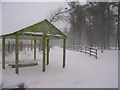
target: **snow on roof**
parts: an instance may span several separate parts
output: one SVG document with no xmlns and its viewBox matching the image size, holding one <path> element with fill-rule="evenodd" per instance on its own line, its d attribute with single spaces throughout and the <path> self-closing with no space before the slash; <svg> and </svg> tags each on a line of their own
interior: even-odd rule
<svg viewBox="0 0 120 90">
<path fill-rule="evenodd" d="M 23 32 L 26 34 L 31 34 L 40 35 L 44 35 L 44 34 L 45 33 L 35 32 Z M 45 34 L 45 35 L 52 36 L 60 36 L 62 35 L 54 34 Z"/>
<path fill-rule="evenodd" d="M 22 30 L 17 31 L 13 33 L 5 35 L 1 35 L 4 36 L 12 36 L 17 34 L 17 35 L 21 34 L 19 35 L 23 34 L 22 35 L 28 34 L 41 35 L 55 36 L 60 36 L 64 38 L 67 38 L 67 36 L 56 27 L 52 24 L 46 19 L 42 21 L 27 27 L 22 29 Z"/>
</svg>

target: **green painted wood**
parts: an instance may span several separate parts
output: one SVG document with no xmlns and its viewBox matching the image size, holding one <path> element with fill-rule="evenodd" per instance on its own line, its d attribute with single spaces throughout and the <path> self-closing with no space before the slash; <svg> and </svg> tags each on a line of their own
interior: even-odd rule
<svg viewBox="0 0 120 90">
<path fill-rule="evenodd" d="M 46 60 L 45 55 L 46 57 L 45 53 L 46 49 L 45 51 L 46 48 L 45 41 L 46 40 L 44 36 L 43 39 L 43 46 L 42 44 L 43 50 L 43 56 L 42 69 L 43 73 L 45 70 L 45 58 Z"/>
<path fill-rule="evenodd" d="M 49 63 L 49 47 L 50 49 L 49 43 L 49 39 L 47 39 L 47 66 Z"/>
<path fill-rule="evenodd" d="M 35 36 L 44 37 L 57 38 L 57 37 L 60 38 L 64 38 L 62 39 L 67 38 L 67 36 L 52 24 L 46 19 L 44 20 L 43 21 L 32 25 L 28 27 L 21 29 L 23 30 L 16 31 L 16 32 L 4 35 L 1 35 L 7 37 L 12 36 L 19 35 L 32 36 L 30 35 Z M 26 32 L 32 32 L 45 33 L 41 35 L 42 34 L 37 35 L 39 34 L 33 34 L 23 33 Z M 53 34 L 62 35 L 60 36 L 54 36 L 50 35 L 52 36 L 46 35 L 44 34 Z"/>
<path fill-rule="evenodd" d="M 19 68 L 18 64 L 19 56 L 18 58 L 19 55 L 19 51 L 18 53 L 19 49 L 18 50 L 19 44 L 18 46 L 19 42 L 19 37 L 20 36 L 16 35 L 15 44 L 15 73 L 18 74 L 19 74 Z"/>
<path fill-rule="evenodd" d="M 44 35 L 34 34 L 23 33 L 19 33 L 19 35 L 24 36 L 34 36 L 43 37 L 56 38 L 65 38 L 67 37 L 57 36 L 51 36 L 53 35 L 49 36 L 51 35 L 46 35 L 42 34 Z"/>
<path fill-rule="evenodd" d="M 31 40 L 31 48 L 30 46 L 32 52 L 33 48 L 33 40 Z"/>
<path fill-rule="evenodd" d="M 3 37 L 2 40 L 2 68 L 5 69 L 5 37 Z"/>
<path fill-rule="evenodd" d="M 43 52 L 43 66 L 42 64 L 43 68 L 43 71 L 45 71 L 45 64 L 46 60 L 45 62 L 46 58 L 47 58 L 47 64 L 49 64 L 49 48 L 48 50 L 49 46 L 49 41 L 45 41 L 47 40 L 45 39 L 64 39 L 63 44 L 63 67 L 65 67 L 65 63 L 66 51 L 66 40 L 67 36 L 58 29 L 47 20 L 46 19 L 43 21 L 38 23 L 25 28 L 21 30 L 17 31 L 13 33 L 0 36 L 1 37 L 5 37 L 5 39 L 11 39 L 9 38 L 14 39 L 15 39 L 15 45 L 16 43 L 15 52 L 15 67 L 16 65 L 15 72 L 18 73 L 19 73 L 19 69 L 17 68 L 19 68 L 18 63 L 18 44 L 20 37 L 18 36 L 28 36 L 32 37 L 30 36 L 37 37 L 44 37 L 42 38 L 38 38 L 35 40 L 39 39 L 37 40 L 43 39 L 43 48 L 42 46 Z M 23 33 L 26 32 L 32 32 L 45 33 L 41 35 L 40 33 L 40 35 L 31 33 L 32 34 L 28 33 Z M 36 61 L 36 49 L 34 49 L 34 58 Z M 5 54 L 2 55 L 3 60 L 3 64 L 5 61 L 5 56 L 4 56 Z M 29 40 L 33 40 L 35 38 L 29 38 Z M 2 53 L 5 53 L 4 47 Z M 36 48 L 36 45 L 34 45 L 34 48 Z M 55 36 L 52 35 L 56 34 L 58 34 Z M 57 36 L 57 35 L 61 35 L 59 36 Z M 47 42 L 47 44 L 45 43 Z M 50 35 L 47 35 L 48 34 Z M 4 42 L 3 43 L 4 45 Z"/>
<path fill-rule="evenodd" d="M 34 40 L 34 60 L 36 60 L 36 40 Z"/>
<path fill-rule="evenodd" d="M 63 37 L 67 38 L 67 36 L 56 27 L 52 24 L 46 19 L 45 18 L 46 23 L 54 30 L 60 35 L 64 36 Z"/>
<path fill-rule="evenodd" d="M 31 47 L 33 44 L 33 40 L 31 40 Z"/>
<path fill-rule="evenodd" d="M 63 39 L 63 69 L 65 67 L 65 63 L 66 55 L 66 39 Z"/>
<path fill-rule="evenodd" d="M 45 63 L 47 63 L 47 39 L 45 39 Z"/>
<path fill-rule="evenodd" d="M 47 37 L 47 39 L 67 39 L 65 37 L 57 36 L 53 36 L 45 35 L 41 35 L 29 34 L 19 34 L 19 36 L 24 36 L 22 37 L 26 36 L 30 36 L 31 38 L 31 36 L 38 37 Z M 11 37 L 15 35 L 3 35 L 2 38 L 3 36 L 7 39 L 11 39 L 10 38 L 12 39 L 16 39 Z M 33 40 L 29 38 L 28 40 Z M 39 38 L 39 40 L 40 40 L 40 39 Z"/>
</svg>

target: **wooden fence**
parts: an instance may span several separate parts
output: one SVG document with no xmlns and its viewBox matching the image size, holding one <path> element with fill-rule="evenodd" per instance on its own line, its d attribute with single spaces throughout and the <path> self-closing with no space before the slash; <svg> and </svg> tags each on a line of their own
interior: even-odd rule
<svg viewBox="0 0 120 90">
<path fill-rule="evenodd" d="M 94 56 L 97 60 L 97 49 L 93 47 L 89 46 L 84 46 L 86 47 L 81 47 L 81 51 L 80 49 L 81 52 L 85 52 L 85 54 L 89 54 L 90 56 Z"/>
</svg>

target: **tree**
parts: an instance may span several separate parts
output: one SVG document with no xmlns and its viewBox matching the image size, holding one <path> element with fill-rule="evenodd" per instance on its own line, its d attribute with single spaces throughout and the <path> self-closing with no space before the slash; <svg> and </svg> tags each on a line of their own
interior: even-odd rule
<svg viewBox="0 0 120 90">
<path fill-rule="evenodd" d="M 117 24 L 118 26 L 118 35 L 119 33 L 119 21 L 117 13 L 117 9 L 118 5 L 116 2 L 88 2 L 87 4 L 83 5 L 82 5 L 78 2 L 67 2 L 68 6 L 68 8 L 59 8 L 52 13 L 49 19 L 50 22 L 54 23 L 60 20 L 68 22 L 70 26 L 68 32 L 67 30 L 67 34 L 70 45 L 74 46 L 77 45 L 87 45 L 104 48 L 105 49 L 109 49 L 111 45 L 112 46 L 117 46 L 116 42 L 120 40 L 117 34 Z M 74 47 L 73 48 L 74 50 Z"/>
<path fill-rule="evenodd" d="M 117 36 L 118 34 L 118 50 L 120 50 L 120 2 L 118 2 L 118 29 L 117 34 L 118 32 Z"/>
<path fill-rule="evenodd" d="M 51 13 L 49 19 L 50 22 L 54 23 L 61 20 L 66 20 L 67 16 L 67 13 L 72 9 L 65 8 L 65 9 L 61 7 L 58 8 Z"/>
</svg>

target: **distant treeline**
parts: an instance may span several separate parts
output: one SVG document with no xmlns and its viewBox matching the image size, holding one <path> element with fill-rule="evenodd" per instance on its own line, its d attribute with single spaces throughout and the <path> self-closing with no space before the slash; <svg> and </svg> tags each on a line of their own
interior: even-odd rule
<svg viewBox="0 0 120 90">
<path fill-rule="evenodd" d="M 118 23 L 118 3 L 116 2 L 88 2 L 87 4 L 83 5 L 82 5 L 78 2 L 69 2 L 68 5 L 71 10 L 71 11 L 68 12 L 67 20 L 69 21 L 70 27 L 68 31 L 66 28 L 65 33 L 67 34 L 68 38 L 68 45 L 74 46 L 77 45 L 87 45 L 96 47 L 100 47 L 104 49 L 109 49 L 111 47 L 116 47 L 117 50 L 118 44 Z"/>
</svg>

